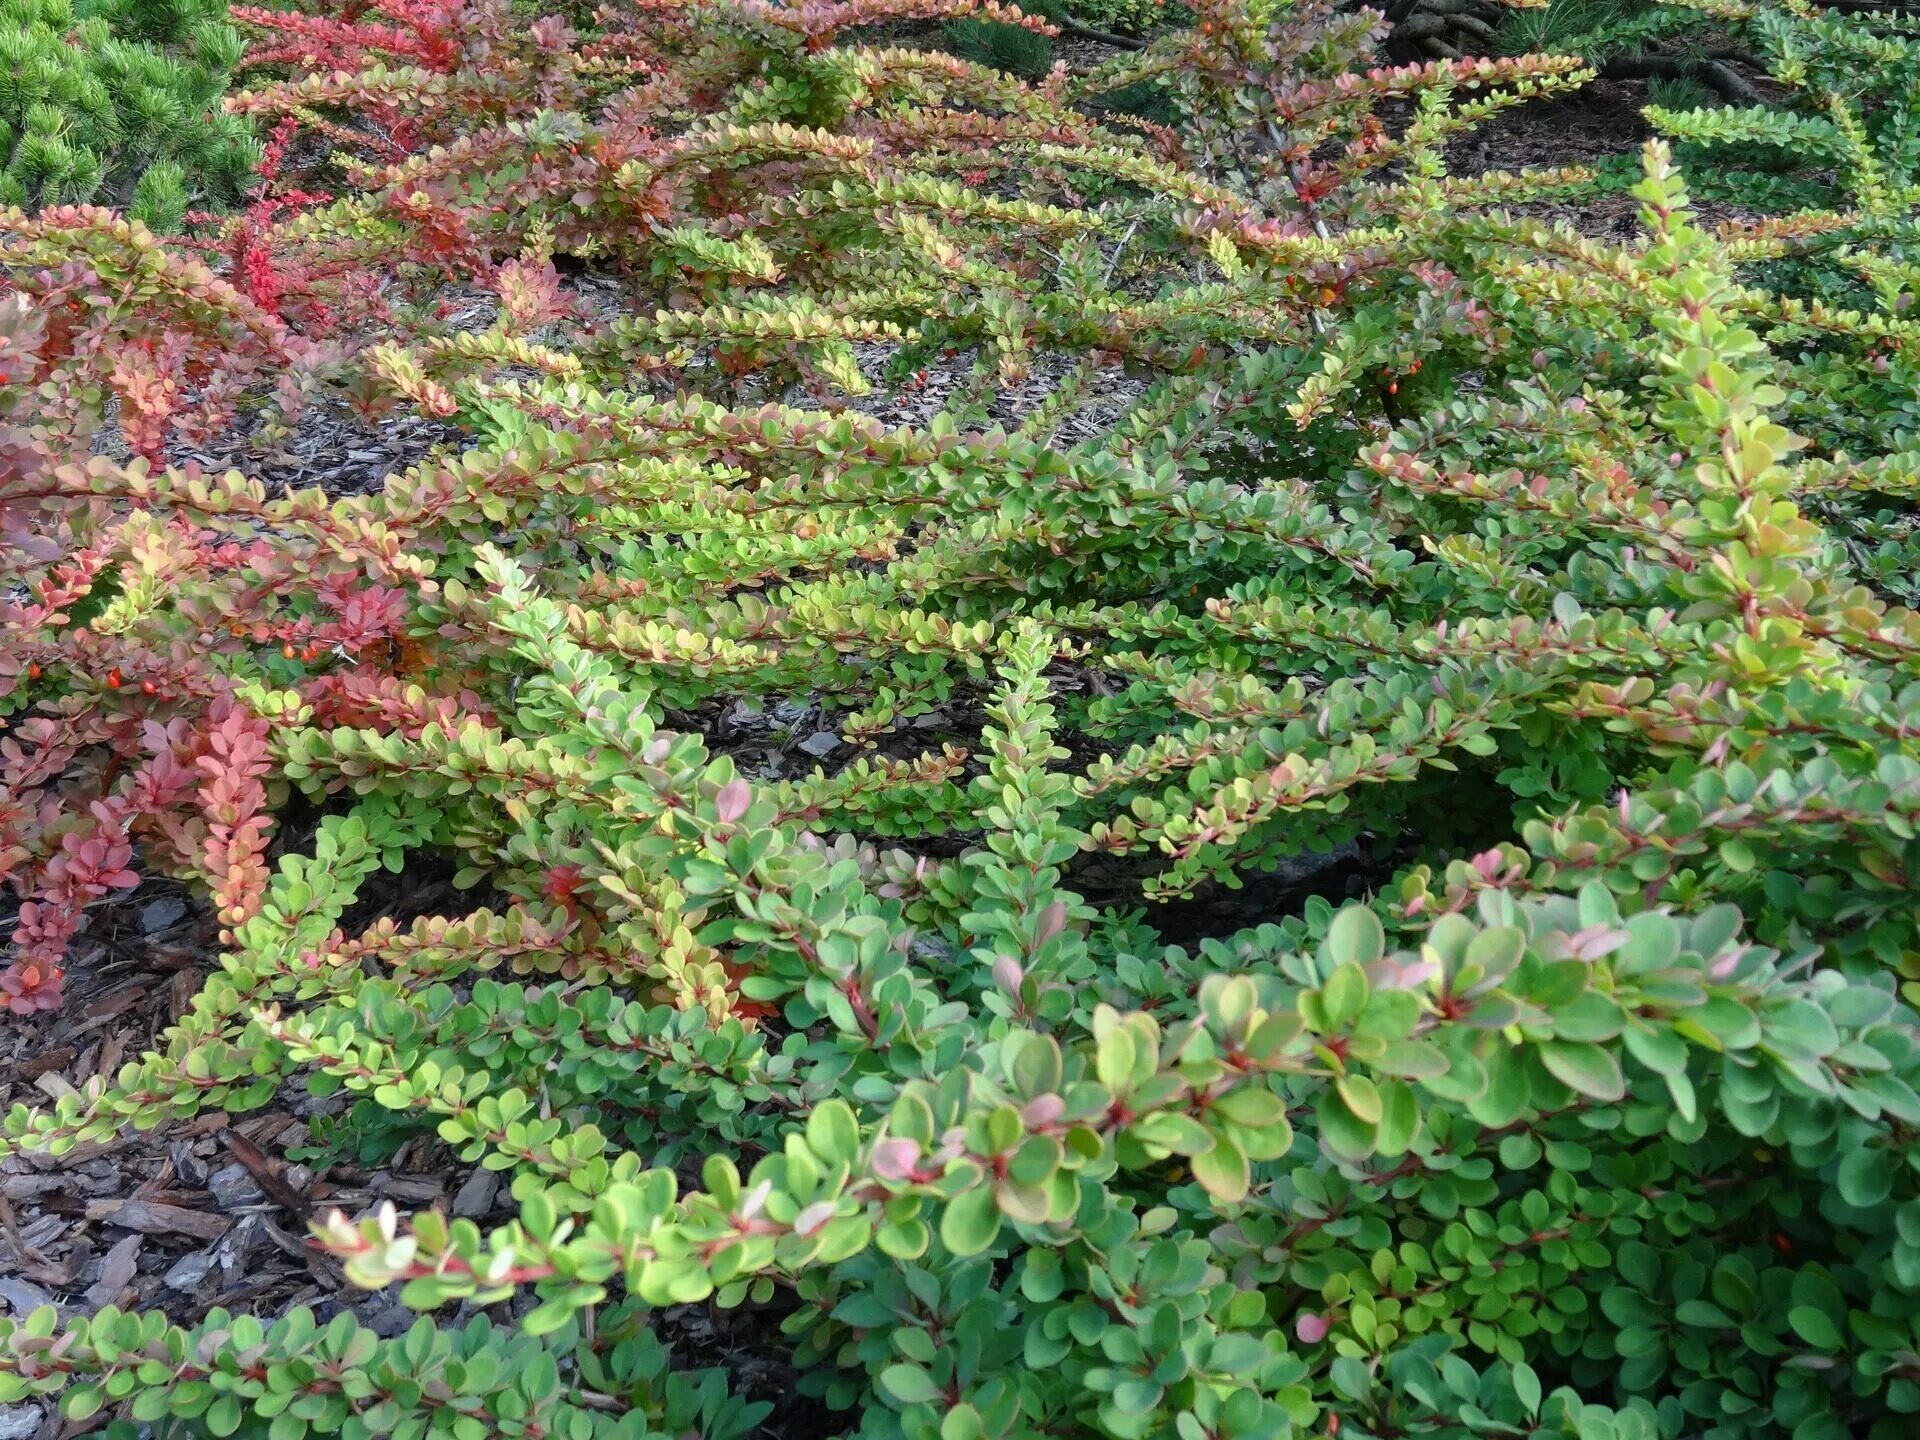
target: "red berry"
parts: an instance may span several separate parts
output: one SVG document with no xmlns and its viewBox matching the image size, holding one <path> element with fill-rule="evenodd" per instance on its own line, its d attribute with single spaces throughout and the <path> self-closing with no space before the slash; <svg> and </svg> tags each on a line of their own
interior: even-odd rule
<svg viewBox="0 0 1920 1440">
<path fill-rule="evenodd" d="M 157 692 L 157 687 L 153 681 L 149 679 L 141 682 L 140 688 L 143 694 L 147 696 L 154 696 Z"/>
<path fill-rule="evenodd" d="M 28 678 L 37 680 L 43 673 L 41 665 L 37 663 L 30 663 L 27 668 Z"/>
<path fill-rule="evenodd" d="M 106 682 L 109 688 L 117 690 L 122 686 L 122 676 L 120 670 L 116 668 L 110 672 L 106 678 Z"/>
</svg>

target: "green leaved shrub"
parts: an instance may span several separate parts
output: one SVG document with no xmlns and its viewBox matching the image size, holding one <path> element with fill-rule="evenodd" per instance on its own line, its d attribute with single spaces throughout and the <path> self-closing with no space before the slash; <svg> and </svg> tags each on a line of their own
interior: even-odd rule
<svg viewBox="0 0 1920 1440">
<path fill-rule="evenodd" d="M 614 13 L 590 36 L 491 6 L 274 18 L 358 59 L 241 96 L 239 110 L 318 124 L 351 157 L 355 191 L 248 230 L 247 269 L 228 278 L 99 212 L 15 222 L 4 240 L 0 544 L 19 577 L 0 610 L 0 870 L 22 896 L 4 990 L 18 1013 L 56 1004 L 59 964 L 91 908 L 156 869 L 201 885 L 222 928 L 218 966 L 150 1053 L 0 1126 L 5 1147 L 44 1155 L 308 1091 L 328 1104 L 302 1157 L 376 1162 L 407 1142 L 506 1177 L 514 1218 L 487 1223 L 389 1207 L 317 1218 L 313 1240 L 358 1288 L 392 1287 L 421 1320 L 396 1340 L 314 1316 L 33 1315 L 0 1323 L 0 1402 L 36 1400 L 121 1436 L 739 1437 L 792 1416 L 667 1345 L 674 1306 L 774 1313 L 804 1400 L 869 1440 L 1551 1436 L 1579 1440 L 1900 1440 L 1920 1413 L 1920 625 L 1868 538 L 1910 503 L 1920 450 L 1898 416 L 1920 377 L 1903 190 L 1823 189 L 1820 207 L 1710 228 L 1662 141 L 1638 156 L 1638 235 L 1606 243 L 1513 207 L 1593 193 L 1592 172 L 1451 175 L 1447 143 L 1484 118 L 1580 82 L 1580 62 L 1542 57 L 1367 69 L 1377 18 L 1324 5 L 1228 4 L 1085 77 L 1037 82 L 858 33 L 881 20 L 1022 22 L 998 6 L 697 4 Z M 109 426 L 205 430 L 204 377 L 288 404 L 336 375 L 365 409 L 413 407 L 462 437 L 367 495 L 336 497 L 104 454 Z M 472 900 L 414 920 L 365 919 L 382 876 L 433 864 Z M 1174 129 L 1108 116 L 1102 98 L 1144 84 L 1175 101 Z M 488 300 L 478 323 L 439 324 L 429 302 L 452 283 Z M 566 275 L 590 266 L 622 296 L 589 320 Z M 1864 278 L 1843 307 L 1808 288 L 1851 267 Z M 296 328 L 324 310 L 339 352 Z"/>
</svg>

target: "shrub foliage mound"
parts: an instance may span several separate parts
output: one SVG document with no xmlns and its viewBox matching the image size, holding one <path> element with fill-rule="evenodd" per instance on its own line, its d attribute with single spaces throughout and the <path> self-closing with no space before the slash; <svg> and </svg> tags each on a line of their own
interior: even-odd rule
<svg viewBox="0 0 1920 1440">
<path fill-rule="evenodd" d="M 1713 232 L 1658 142 L 1643 157 L 1640 240 L 1611 246 L 1511 208 L 1590 187 L 1584 173 L 1450 176 L 1442 147 L 1488 114 L 1582 80 L 1579 62 L 1536 57 L 1366 70 L 1377 16 L 1227 0 L 1101 71 L 1032 82 L 890 41 L 892 21 L 1043 24 L 974 0 L 665 0 L 530 24 L 486 2 L 374 7 L 248 12 L 268 79 L 236 104 L 281 124 L 257 201 L 208 238 L 218 270 L 101 211 L 55 208 L 7 223 L 0 539 L 16 582 L 0 602 L 0 868 L 21 896 L 5 990 L 20 1013 L 51 1007 L 86 909 L 154 870 L 203 884 L 224 928 L 220 964 L 158 1050 L 3 1129 L 7 1146 L 56 1155 L 118 1131 L 266 1104 L 291 1083 L 344 1097 L 314 1143 L 378 1157 L 417 1135 L 509 1176 L 519 1218 L 500 1227 L 386 1209 L 317 1230 L 354 1285 L 396 1285 L 420 1323 L 389 1341 L 338 1318 L 40 1313 L 0 1330 L 0 1394 L 57 1396 L 68 1418 L 206 1436 L 744 1436 L 772 1400 L 675 1361 L 653 1321 L 673 1305 L 772 1308 L 808 1397 L 863 1437 L 1895 1437 L 1920 1409 L 1920 1036 L 1915 1016 L 1920 621 L 1897 591 L 1916 474 L 1907 126 L 1854 124 L 1841 65 L 1794 71 L 1876 183 Z M 271 442 L 322 393 L 449 420 L 467 437 L 367 496 L 339 499 L 163 463 L 239 414 Z M 378 872 L 452 864 L 474 907 L 405 924 L 351 918 Z M 353 182 L 331 200 L 279 178 L 291 124 L 329 140 Z M 1807 45 L 1869 42 L 1879 22 L 1794 6 L 1769 21 Z M 1151 83 L 1175 123 L 1128 120 L 1101 99 Z M 1242 930 L 1220 902 L 1246 884 L 1282 898 Z M 1758 134 L 1754 117 L 1684 123 L 1690 142 Z M 870 419 L 873 387 L 919 405 L 911 426 Z"/>
</svg>

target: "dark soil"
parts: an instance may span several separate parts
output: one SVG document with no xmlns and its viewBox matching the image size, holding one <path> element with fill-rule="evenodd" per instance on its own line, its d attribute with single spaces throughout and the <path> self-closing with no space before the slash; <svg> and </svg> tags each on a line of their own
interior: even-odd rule
<svg viewBox="0 0 1920 1440">
<path fill-rule="evenodd" d="M 1450 170 L 1459 175 L 1583 166 L 1593 167 L 1635 155 L 1654 133 L 1641 113 L 1648 101 L 1645 81 L 1600 79 L 1570 95 L 1537 101 L 1504 112 L 1453 143 L 1446 152 Z M 1514 207 L 1517 212 L 1566 223 L 1585 236 L 1614 243 L 1630 240 L 1639 232 L 1639 201 L 1619 191 L 1579 200 L 1535 202 Z M 1736 205 L 1695 197 L 1694 215 L 1707 226 L 1756 218 Z"/>
</svg>

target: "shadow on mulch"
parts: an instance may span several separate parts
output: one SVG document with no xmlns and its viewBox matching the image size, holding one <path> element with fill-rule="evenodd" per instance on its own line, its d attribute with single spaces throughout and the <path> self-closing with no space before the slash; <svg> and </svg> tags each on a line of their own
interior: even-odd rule
<svg viewBox="0 0 1920 1440">
<path fill-rule="evenodd" d="M 1451 172 L 1460 176 L 1587 165 L 1633 157 L 1655 133 L 1641 112 L 1649 102 L 1646 81 L 1595 79 L 1573 94 L 1534 101 L 1501 113 L 1448 146 L 1446 156 Z M 1582 235 L 1616 244 L 1640 234 L 1639 202 L 1623 191 L 1575 200 L 1533 202 L 1512 207 L 1516 213 L 1567 223 Z M 1721 201 L 1695 197 L 1695 218 L 1705 225 L 1756 218 L 1751 212 Z"/>
</svg>

